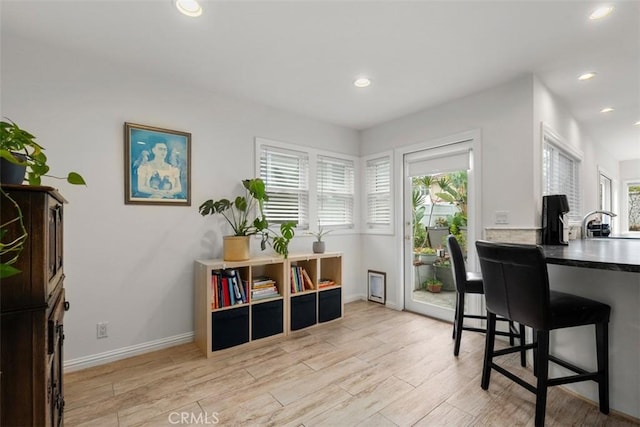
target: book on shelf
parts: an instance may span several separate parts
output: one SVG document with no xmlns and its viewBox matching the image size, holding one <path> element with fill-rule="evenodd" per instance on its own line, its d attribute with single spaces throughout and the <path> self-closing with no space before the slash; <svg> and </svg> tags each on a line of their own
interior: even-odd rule
<svg viewBox="0 0 640 427">
<path fill-rule="evenodd" d="M 279 297 L 280 295 L 277 287 L 274 285 L 270 287 L 255 290 L 251 290 L 251 299 L 256 300 L 268 298 Z"/>
<path fill-rule="evenodd" d="M 304 285 L 305 289 L 310 290 L 311 290 L 315 289 L 312 281 L 304 268 L 302 268 L 302 273 L 304 281 Z"/>
<path fill-rule="evenodd" d="M 304 267 L 296 265 L 292 265 L 291 268 L 291 292 L 293 293 L 302 292 L 306 290 L 314 290 L 315 287 L 309 275 L 304 268 Z"/>
<path fill-rule="evenodd" d="M 251 286 L 255 288 L 255 287 L 260 286 L 267 286 L 275 283 L 275 280 L 268 276 L 258 276 L 251 279 Z"/>
<path fill-rule="evenodd" d="M 249 293 L 248 282 L 240 277 L 239 271 L 234 269 L 229 269 L 225 270 L 213 270 L 211 277 L 211 309 L 217 309 L 239 304 L 248 303 L 249 301 L 248 297 Z"/>
<path fill-rule="evenodd" d="M 320 279 L 318 283 L 318 288 L 324 288 L 334 286 L 336 285 L 334 281 L 330 279 Z"/>
</svg>

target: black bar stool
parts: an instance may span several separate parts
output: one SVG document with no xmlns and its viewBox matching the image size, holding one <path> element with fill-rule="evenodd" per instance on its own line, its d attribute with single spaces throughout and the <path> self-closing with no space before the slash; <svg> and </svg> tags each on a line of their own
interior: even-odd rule
<svg viewBox="0 0 640 427">
<path fill-rule="evenodd" d="M 545 417 L 547 388 L 551 386 L 589 380 L 598 382 L 600 412 L 609 414 L 608 363 L 608 325 L 611 307 L 605 304 L 570 294 L 550 290 L 546 260 L 540 246 L 530 245 L 500 244 L 477 240 L 476 246 L 484 279 L 485 295 L 489 319 L 481 387 L 488 390 L 492 368 L 536 395 L 535 426 L 543 426 Z M 518 351 L 518 347 L 494 351 L 496 314 L 533 328 L 534 332 L 534 342 L 521 348 L 534 350 L 534 373 L 537 377 L 537 385 L 533 386 L 495 363 L 493 358 Z M 549 331 L 556 329 L 587 325 L 595 324 L 597 360 L 597 372 L 590 372 L 549 354 Z M 547 366 L 550 361 L 573 371 L 576 375 L 549 379 Z"/>
<path fill-rule="evenodd" d="M 454 235 L 447 236 L 447 249 L 450 256 L 450 260 L 456 292 L 456 302 L 452 338 L 455 339 L 454 352 L 454 356 L 458 356 L 460 348 L 462 332 L 463 330 L 486 333 L 486 329 L 464 326 L 464 319 L 469 318 L 474 319 L 487 320 L 487 316 L 465 314 L 465 294 L 484 294 L 483 280 L 481 273 L 467 272 L 466 269 L 463 254 L 460 246 Z M 499 321 L 507 321 L 509 324 L 509 332 L 496 331 L 496 335 L 509 336 L 510 346 L 514 346 L 514 338 L 518 338 L 520 345 L 525 344 L 525 330 L 523 324 L 516 328 L 512 320 L 501 318 L 495 319 Z M 521 365 L 526 367 L 526 353 L 523 349 L 521 353 Z"/>
</svg>

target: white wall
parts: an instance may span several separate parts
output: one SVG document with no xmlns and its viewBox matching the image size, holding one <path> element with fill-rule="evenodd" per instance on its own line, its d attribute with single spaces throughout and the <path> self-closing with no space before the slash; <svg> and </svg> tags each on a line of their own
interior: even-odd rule
<svg viewBox="0 0 640 427">
<path fill-rule="evenodd" d="M 481 228 L 493 225 L 494 212 L 498 210 L 509 211 L 510 227 L 531 227 L 536 222 L 535 201 L 533 195 L 533 153 L 531 120 L 533 116 L 533 77 L 528 75 L 479 93 L 403 117 L 362 132 L 361 154 L 365 155 L 414 144 L 471 130 L 480 129 L 482 142 L 482 185 L 480 202 Z M 396 235 L 389 236 L 363 235 L 361 243 L 363 270 L 371 269 L 387 272 L 387 305 L 401 308 L 403 304 L 400 279 L 402 267 L 399 261 L 398 252 L 400 244 L 398 234 L 403 232 L 396 227 Z M 402 216 L 402 206 L 396 205 L 395 215 Z M 395 170 L 395 179 L 401 179 L 402 170 Z"/>
<path fill-rule="evenodd" d="M 85 177 L 89 187 L 75 187 L 55 180 L 47 181 L 67 198 L 65 225 L 66 287 L 71 309 L 66 316 L 66 360 L 82 358 L 193 332 L 193 259 L 218 257 L 221 253 L 221 235 L 228 232 L 214 217 L 200 217 L 196 208 L 203 200 L 240 194 L 240 180 L 254 175 L 254 137 L 258 136 L 355 155 L 359 152 L 359 137 L 357 132 L 262 106 L 189 87 L 182 81 L 167 81 L 151 73 L 58 49 L 2 34 L 2 114 L 37 136 L 37 141 L 44 145 L 54 174 L 75 170 Z M 124 206 L 123 125 L 125 121 L 192 132 L 192 207 Z M 364 294 L 356 266 L 360 264 L 358 235 L 327 238 L 327 250 L 344 252 L 343 280 L 346 300 Z M 312 237 L 299 237 L 292 242 L 291 252 L 310 251 Z M 97 321 L 109 321 L 109 338 L 96 340 Z M 258 241 L 253 246 L 259 251 Z"/>
<path fill-rule="evenodd" d="M 567 145 L 583 154 L 580 172 L 580 181 L 582 196 L 582 203 L 581 216 L 588 212 L 598 208 L 599 175 L 598 168 L 605 170 L 615 182 L 618 178 L 618 165 L 616 160 L 611 157 L 606 149 L 604 149 L 585 132 L 583 127 L 576 121 L 562 102 L 545 87 L 539 79 L 534 78 L 534 110 L 533 127 L 534 137 L 533 141 L 534 149 L 534 195 L 538 195 L 536 199 L 536 211 L 540 214 L 542 199 L 541 195 L 542 175 L 541 170 L 542 140 L 540 123 L 543 122 L 562 138 Z M 541 226 L 541 215 L 537 216 L 535 226 Z M 614 206 L 617 198 L 614 193 Z M 620 209 L 614 208 L 614 212 Z"/>
</svg>

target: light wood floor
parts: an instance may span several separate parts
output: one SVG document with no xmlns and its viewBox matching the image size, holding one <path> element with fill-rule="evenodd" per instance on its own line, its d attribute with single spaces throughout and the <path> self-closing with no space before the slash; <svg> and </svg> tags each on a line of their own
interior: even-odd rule
<svg viewBox="0 0 640 427">
<path fill-rule="evenodd" d="M 451 324 L 413 314 L 387 309 L 378 304 L 359 301 L 346 305 L 344 318 L 255 346 L 230 349 L 208 360 L 190 343 L 65 375 L 65 425 L 72 426 L 180 425 L 181 416 L 192 424 L 230 426 L 417 426 L 500 426 L 533 425 L 534 395 L 497 373 L 493 373 L 489 390 L 484 392 L 480 386 L 484 334 L 464 332 L 460 357 L 455 358 L 452 353 Z M 550 389 L 546 416 L 547 426 L 625 426 L 638 425 L 615 415 L 605 416 L 594 406 L 557 388 Z M 506 361 L 511 366 L 518 366 L 517 356 Z M 531 381 L 531 373 L 521 368 L 522 376 Z"/>
</svg>

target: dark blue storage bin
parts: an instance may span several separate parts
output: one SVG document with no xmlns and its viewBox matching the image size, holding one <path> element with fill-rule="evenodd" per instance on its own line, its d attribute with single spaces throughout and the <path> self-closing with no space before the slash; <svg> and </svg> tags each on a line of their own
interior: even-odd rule
<svg viewBox="0 0 640 427">
<path fill-rule="evenodd" d="M 296 330 L 305 328 L 317 324 L 316 296 L 315 292 L 308 294 L 296 296 L 291 298 L 291 330 Z"/>
<path fill-rule="evenodd" d="M 341 317 L 342 313 L 341 294 L 341 289 L 337 288 L 319 292 L 318 322 L 325 322 L 336 319 Z"/>
<path fill-rule="evenodd" d="M 218 311 L 212 313 L 212 351 L 224 349 L 248 342 L 249 342 L 249 306 L 243 306 L 241 307 Z"/>
<path fill-rule="evenodd" d="M 254 340 L 283 333 L 284 329 L 283 322 L 283 299 L 256 304 L 252 306 L 252 340 Z"/>
</svg>

